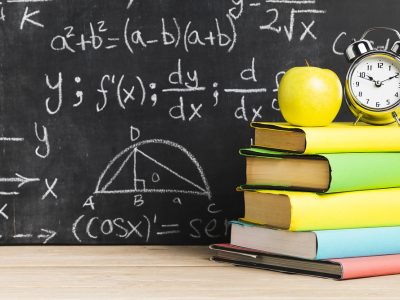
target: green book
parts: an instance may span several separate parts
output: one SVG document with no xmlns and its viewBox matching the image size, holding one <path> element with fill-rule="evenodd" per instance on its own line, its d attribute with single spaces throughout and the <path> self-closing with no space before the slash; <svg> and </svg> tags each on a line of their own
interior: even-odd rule
<svg viewBox="0 0 400 300">
<path fill-rule="evenodd" d="M 246 184 L 240 187 L 244 189 L 265 189 L 294 190 L 327 193 L 361 190 L 389 188 L 400 187 L 400 153 L 351 153 L 317 154 L 312 155 L 285 153 L 272 151 L 259 148 L 244 148 L 239 151 L 240 154 L 246 157 Z"/>
</svg>

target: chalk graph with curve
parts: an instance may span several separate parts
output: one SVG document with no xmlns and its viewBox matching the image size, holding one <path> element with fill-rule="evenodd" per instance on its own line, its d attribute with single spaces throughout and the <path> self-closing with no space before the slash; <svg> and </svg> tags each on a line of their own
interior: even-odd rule
<svg viewBox="0 0 400 300">
<path fill-rule="evenodd" d="M 182 146 L 172 141 L 160 139 L 152 139 L 139 142 L 128 147 L 116 155 L 108 164 L 99 177 L 94 194 L 126 194 L 149 193 L 160 193 L 189 194 L 201 196 L 211 199 L 212 196 L 209 185 L 203 170 L 199 163 L 192 153 Z M 164 157 L 179 156 L 179 163 L 164 162 L 162 158 L 158 158 L 158 156 Z M 149 154 L 149 149 L 157 149 Z M 185 167 L 185 172 L 181 169 L 183 163 Z"/>
</svg>

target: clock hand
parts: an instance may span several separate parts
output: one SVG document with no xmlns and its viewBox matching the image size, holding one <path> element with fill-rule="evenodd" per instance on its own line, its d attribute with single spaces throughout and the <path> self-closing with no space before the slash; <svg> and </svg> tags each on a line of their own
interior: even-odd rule
<svg viewBox="0 0 400 300">
<path fill-rule="evenodd" d="M 398 73 L 396 73 L 396 75 L 390 77 L 380 82 L 382 85 L 383 82 L 391 80 L 391 79 L 399 77 L 400 74 Z"/>
<path fill-rule="evenodd" d="M 368 77 L 368 80 L 372 81 L 376 83 L 377 81 L 373 79 L 373 77 L 367 74 L 366 73 L 366 77 Z"/>
<path fill-rule="evenodd" d="M 378 88 L 382 86 L 382 82 L 378 80 L 374 80 L 373 77 L 367 74 L 365 74 L 365 77 L 361 77 L 360 75 L 360 79 L 361 78 L 374 82 L 376 87 L 378 87 Z M 392 79 L 391 77 L 390 79 Z"/>
<path fill-rule="evenodd" d="M 361 78 L 366 80 L 371 81 L 375 83 L 376 83 L 376 79 L 375 81 L 372 76 L 366 75 L 364 76 L 366 77 L 358 76 Z"/>
</svg>

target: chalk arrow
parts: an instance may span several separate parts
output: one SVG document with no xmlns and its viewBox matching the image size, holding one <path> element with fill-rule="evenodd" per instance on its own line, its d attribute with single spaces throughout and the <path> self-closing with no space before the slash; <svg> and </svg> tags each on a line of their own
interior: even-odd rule
<svg viewBox="0 0 400 300">
<path fill-rule="evenodd" d="M 37 237 L 39 238 L 43 238 L 44 240 L 43 244 L 45 244 L 54 237 L 57 233 L 55 231 L 46 229 L 41 229 L 42 233 L 43 231 L 44 233 L 38 235 Z"/>
<path fill-rule="evenodd" d="M 14 175 L 17 177 L 7 178 L 0 178 L 0 182 L 19 182 L 18 188 L 19 188 L 26 184 L 32 182 L 36 182 L 41 180 L 38 178 L 28 178 L 21 175 L 17 173 Z"/>
</svg>

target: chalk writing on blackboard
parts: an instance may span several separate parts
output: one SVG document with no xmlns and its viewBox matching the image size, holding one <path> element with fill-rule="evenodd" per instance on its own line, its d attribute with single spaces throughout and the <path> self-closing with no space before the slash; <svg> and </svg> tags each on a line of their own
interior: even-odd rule
<svg viewBox="0 0 400 300">
<path fill-rule="evenodd" d="M 27 184 L 32 182 L 36 182 L 40 181 L 40 178 L 28 178 L 17 173 L 15 173 L 15 176 L 11 177 L 1 177 L 0 179 L 0 183 L 16 183 L 15 190 L 6 192 L 7 191 L 0 191 L 0 195 L 9 196 L 14 195 L 18 195 L 19 193 L 18 189 Z"/>
<path fill-rule="evenodd" d="M 205 196 L 211 200 L 211 191 L 208 183 L 202 168 L 193 155 L 189 151 L 179 144 L 166 140 L 156 139 L 139 142 L 125 149 L 115 156 L 108 164 L 100 176 L 95 190 L 94 194 L 125 194 L 148 193 L 174 193 L 191 194 Z M 142 151 L 141 147 L 145 145 L 155 145 L 160 144 L 177 149 L 183 153 L 196 168 L 201 178 L 202 183 L 196 183 L 182 175 L 178 172 Z M 188 189 L 179 189 L 172 187 L 166 187 L 164 186 L 158 187 L 154 185 L 160 181 L 158 173 L 153 173 L 150 182 L 143 179 L 137 172 L 137 165 L 139 159 L 145 160 L 150 163 L 154 164 L 163 169 L 171 176 L 177 177 L 188 185 Z M 113 183 L 118 177 L 123 169 L 128 167 L 132 168 L 132 185 L 128 186 L 124 189 L 114 189 L 111 187 Z M 114 170 L 118 170 L 110 175 L 110 170 Z"/>
<path fill-rule="evenodd" d="M 43 240 L 42 244 L 46 244 L 52 239 L 56 236 L 57 233 L 55 231 L 47 229 L 44 229 L 42 228 L 40 233 L 36 234 L 30 233 L 22 233 L 14 234 L 13 237 L 15 239 L 29 239 L 33 237 L 37 237 L 39 239 Z"/>
<path fill-rule="evenodd" d="M 238 148 L 253 142 L 249 121 L 282 121 L 277 98 L 279 83 L 286 69 L 304 63 L 304 57 L 313 64 L 335 69 L 343 76 L 347 66 L 343 59 L 344 50 L 352 38 L 359 35 L 355 30 L 375 20 L 398 23 L 391 9 L 382 8 L 354 19 L 351 12 L 368 4 L 374 8 L 373 0 L 248 0 L 184 0 L 128 0 L 118 1 L 96 0 L 0 0 L 0 36 L 3 41 L 0 58 L 0 140 L 2 170 L 0 180 L 0 244 L 43 243 L 82 244 L 165 244 L 205 243 L 226 240 L 229 234 L 229 220 L 239 217 L 242 209 L 242 197 L 235 192 L 236 186 L 244 181 L 244 162 L 237 154 Z M 393 43 L 388 39 L 374 42 L 375 48 L 386 49 Z"/>
</svg>

